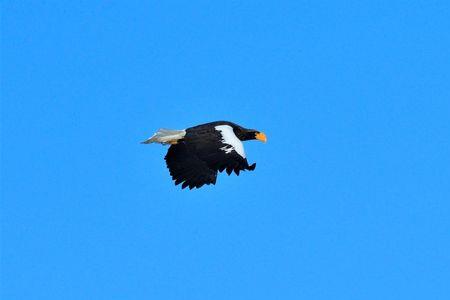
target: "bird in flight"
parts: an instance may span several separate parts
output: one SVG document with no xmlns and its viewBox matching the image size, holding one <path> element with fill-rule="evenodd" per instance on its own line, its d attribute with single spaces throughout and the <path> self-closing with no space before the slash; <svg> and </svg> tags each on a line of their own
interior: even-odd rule
<svg viewBox="0 0 450 300">
<path fill-rule="evenodd" d="M 226 121 L 217 121 L 188 128 L 184 130 L 178 130 L 160 129 L 150 138 L 141 143 L 146 144 L 157 143 L 170 145 L 165 160 L 171 175 L 176 185 L 182 184 L 182 189 L 189 187 L 190 189 L 202 187 L 204 185 L 215 184 L 218 172 L 226 171 L 229 176 L 234 171 L 238 176 L 241 171 L 247 170 L 252 171 L 256 168 L 256 162 L 249 166 L 244 150 L 243 141 L 252 140 L 259 140 L 263 142 L 267 141 L 266 135 L 262 132 L 256 130 L 244 128 L 234 123 Z"/>
</svg>

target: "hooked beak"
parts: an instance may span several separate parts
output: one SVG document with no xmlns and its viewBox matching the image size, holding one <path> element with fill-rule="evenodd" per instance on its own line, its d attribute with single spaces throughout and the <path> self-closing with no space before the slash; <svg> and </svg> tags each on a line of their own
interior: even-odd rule
<svg viewBox="0 0 450 300">
<path fill-rule="evenodd" d="M 259 132 L 257 133 L 256 133 L 255 137 L 256 139 L 265 143 L 267 142 L 267 138 L 265 134 L 263 132 Z"/>
</svg>

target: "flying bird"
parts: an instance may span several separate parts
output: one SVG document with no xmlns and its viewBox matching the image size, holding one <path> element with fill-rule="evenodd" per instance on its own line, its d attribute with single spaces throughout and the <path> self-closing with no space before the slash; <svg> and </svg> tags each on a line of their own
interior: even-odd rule
<svg viewBox="0 0 450 300">
<path fill-rule="evenodd" d="M 171 176 L 176 185 L 182 184 L 182 189 L 189 187 L 190 189 L 202 187 L 204 185 L 215 184 L 218 172 L 225 171 L 229 175 L 234 171 L 238 176 L 241 171 L 253 171 L 256 166 L 256 162 L 249 166 L 242 141 L 254 140 L 267 141 L 266 135 L 262 132 L 256 130 L 244 128 L 234 123 L 226 121 L 217 121 L 188 128 L 184 130 L 178 130 L 160 129 L 150 138 L 141 143 L 146 144 L 157 143 L 170 145 L 165 160 Z"/>
</svg>

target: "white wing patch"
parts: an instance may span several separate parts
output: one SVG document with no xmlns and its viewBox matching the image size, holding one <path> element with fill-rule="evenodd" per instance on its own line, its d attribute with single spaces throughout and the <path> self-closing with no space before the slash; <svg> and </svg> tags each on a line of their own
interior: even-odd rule
<svg viewBox="0 0 450 300">
<path fill-rule="evenodd" d="M 222 142 L 228 145 L 221 148 L 220 149 L 227 153 L 227 154 L 232 152 L 234 149 L 241 157 L 246 158 L 244 147 L 242 141 L 238 139 L 236 135 L 235 135 L 232 127 L 228 125 L 218 125 L 220 126 L 215 126 L 215 129 L 221 133 L 222 137 Z"/>
</svg>

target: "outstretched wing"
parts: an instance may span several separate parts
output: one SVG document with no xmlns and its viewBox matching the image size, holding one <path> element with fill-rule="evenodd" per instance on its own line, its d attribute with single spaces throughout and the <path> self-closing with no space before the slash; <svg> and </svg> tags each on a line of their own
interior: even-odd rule
<svg viewBox="0 0 450 300">
<path fill-rule="evenodd" d="M 256 165 L 257 164 L 249 165 L 247 159 L 237 152 L 233 145 L 224 143 L 222 133 L 213 127 L 199 128 L 194 127 L 187 130 L 186 136 L 183 139 L 186 144 L 196 155 L 199 159 L 206 163 L 210 169 L 221 172 L 225 170 L 229 176 L 234 171 L 238 176 L 241 170 L 254 170 Z M 239 152 L 243 153 L 243 149 Z"/>
<path fill-rule="evenodd" d="M 205 184 L 215 184 L 217 177 L 217 171 L 208 167 L 208 164 L 204 161 L 198 158 L 198 157 L 192 148 L 188 147 L 184 141 L 181 141 L 177 144 L 171 145 L 165 158 L 167 166 L 176 185 L 181 184 L 183 189 L 189 186 L 190 190 L 195 187 L 199 188 Z"/>
</svg>

